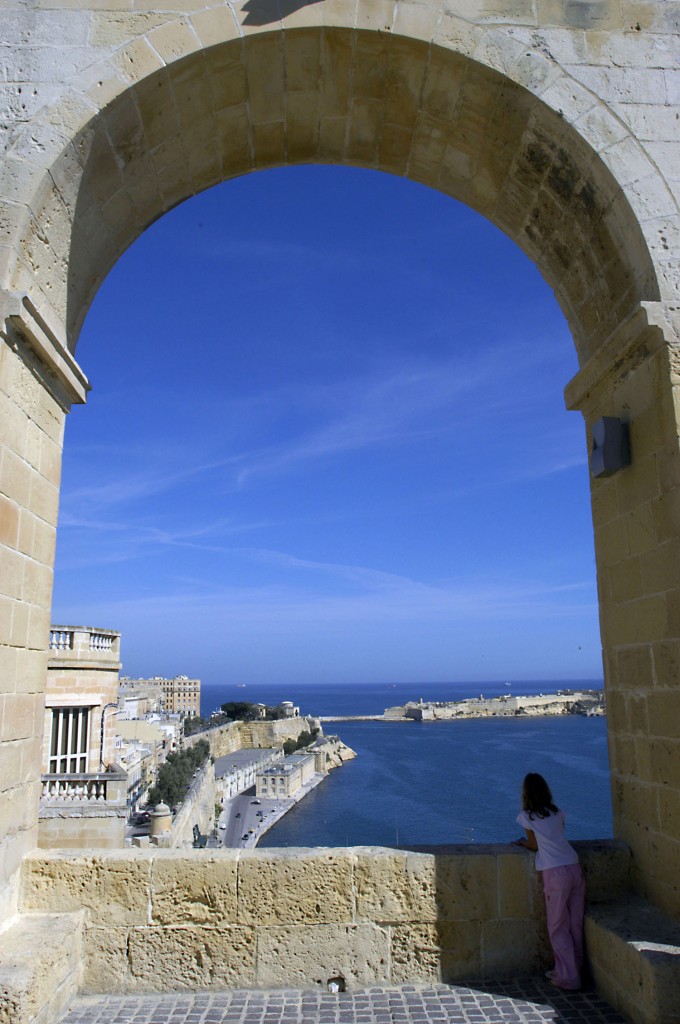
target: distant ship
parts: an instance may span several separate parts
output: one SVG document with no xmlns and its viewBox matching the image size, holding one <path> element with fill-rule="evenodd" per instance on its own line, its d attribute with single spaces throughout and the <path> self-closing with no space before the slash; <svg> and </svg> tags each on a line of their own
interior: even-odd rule
<svg viewBox="0 0 680 1024">
<path fill-rule="evenodd" d="M 236 684 L 234 685 L 238 688 L 245 688 L 246 684 Z"/>
</svg>

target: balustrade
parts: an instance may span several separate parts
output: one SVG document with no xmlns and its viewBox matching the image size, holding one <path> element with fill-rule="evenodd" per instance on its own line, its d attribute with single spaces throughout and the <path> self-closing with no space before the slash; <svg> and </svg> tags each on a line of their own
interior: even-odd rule
<svg viewBox="0 0 680 1024">
<path fill-rule="evenodd" d="M 103 651 L 111 651 L 113 644 L 115 638 L 109 635 L 98 633 L 90 633 L 89 646 L 90 650 Z"/>
<path fill-rule="evenodd" d="M 59 775 L 49 774 L 41 776 L 42 786 L 41 803 L 62 804 L 77 802 L 93 802 L 102 803 L 107 801 L 107 780 L 104 776 L 75 774 L 71 775 Z"/>
<path fill-rule="evenodd" d="M 72 631 L 54 630 L 50 630 L 49 650 L 73 650 L 73 645 L 74 635 Z"/>
</svg>

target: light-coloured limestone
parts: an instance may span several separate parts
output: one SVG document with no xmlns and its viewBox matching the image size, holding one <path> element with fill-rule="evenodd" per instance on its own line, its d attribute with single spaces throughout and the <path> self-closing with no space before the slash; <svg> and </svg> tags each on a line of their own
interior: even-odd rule
<svg viewBox="0 0 680 1024">
<path fill-rule="evenodd" d="M 350 858 L 339 855 L 337 851 L 290 849 L 264 852 L 254 851 L 239 861 L 239 895 L 238 918 L 240 924 L 253 925 L 287 924 L 308 926 L 353 919 L 352 863 Z"/>
<path fill-rule="evenodd" d="M 672 913 L 680 913 L 680 896 L 669 871 L 680 835 L 673 799 L 680 788 L 676 767 L 680 661 L 680 596 L 677 585 L 680 508 L 679 392 L 680 290 L 678 4 L 675 0 L 569 3 L 558 0 L 479 0 L 404 2 L 325 0 L 282 17 L 279 7 L 202 6 L 190 0 L 88 3 L 40 1 L 7 13 L 0 98 L 6 148 L 0 164 L 0 539 L 0 667 L 4 740 L 9 746 L 0 795 L 0 907 L 13 907 L 18 859 L 36 833 L 37 812 L 30 811 L 39 769 L 30 767 L 41 728 L 33 701 L 42 691 L 65 410 L 86 396 L 87 382 L 72 356 L 87 307 L 109 268 L 150 221 L 195 192 L 237 174 L 290 162 L 326 160 L 383 168 L 445 191 L 489 216 L 528 253 L 555 290 L 572 330 L 582 370 L 566 391 L 568 404 L 585 415 L 587 443 L 595 418 L 619 415 L 631 422 L 632 466 L 609 481 L 594 482 L 592 503 L 610 727 L 615 829 L 633 847 L 635 885 Z M 533 890 L 507 888 L 521 861 L 497 862 L 482 852 L 473 860 L 440 861 L 433 884 L 415 855 L 383 865 L 358 852 L 354 914 L 382 915 L 403 929 L 422 882 L 428 914 L 421 928 L 483 917 L 487 924 L 467 962 L 491 970 Z M 436 977 L 429 932 L 415 951 L 399 945 L 401 967 Z M 384 934 L 380 929 L 346 947 L 350 962 L 363 942 L 378 973 Z M 398 873 L 402 881 L 393 893 L 376 898 L 372 877 Z M 242 910 L 254 922 L 261 911 L 244 861 L 249 896 Z M 112 915 L 134 928 L 149 927 L 121 908 Z M 329 896 L 320 904 L 331 917 L 340 904 Z M 290 931 L 280 949 L 306 942 Z M 304 922 L 314 921 L 315 906 L 304 904 Z M 334 960 L 327 945 L 319 967 Z"/>
</svg>

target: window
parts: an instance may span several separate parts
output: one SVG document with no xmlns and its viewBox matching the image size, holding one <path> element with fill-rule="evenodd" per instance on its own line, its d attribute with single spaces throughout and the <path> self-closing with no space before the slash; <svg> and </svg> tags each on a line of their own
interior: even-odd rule
<svg viewBox="0 0 680 1024">
<path fill-rule="evenodd" d="M 88 730 L 89 708 L 68 708 L 66 709 L 53 709 L 49 770 L 49 774 L 64 774 L 83 773 L 87 771 Z"/>
</svg>

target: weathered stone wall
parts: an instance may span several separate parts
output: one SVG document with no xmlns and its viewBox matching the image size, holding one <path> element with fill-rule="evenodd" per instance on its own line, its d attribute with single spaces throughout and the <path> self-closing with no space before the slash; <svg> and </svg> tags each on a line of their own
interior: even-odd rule
<svg viewBox="0 0 680 1024">
<path fill-rule="evenodd" d="M 215 758 L 222 757 L 241 749 L 250 748 L 265 748 L 282 746 L 286 739 L 297 739 L 303 730 L 321 729 L 319 718 L 307 717 L 297 717 L 272 721 L 236 722 L 203 732 L 194 734 L 185 740 L 185 746 L 192 746 L 201 739 L 206 739 L 210 745 L 211 755 Z"/>
<path fill-rule="evenodd" d="M 238 987 L 324 987 L 328 978 L 343 974 L 349 986 L 490 977 L 543 966 L 549 959 L 542 894 L 531 854 L 510 846 L 433 848 L 432 852 L 410 852 L 375 848 L 263 851 L 135 851 L 76 857 L 55 853 L 33 853 L 23 864 L 22 910 L 33 912 L 85 911 L 84 990 L 91 992 L 135 992 Z M 623 845 L 611 842 L 577 844 L 587 874 L 589 899 L 607 899 L 628 888 L 630 855 Z"/>
<path fill-rule="evenodd" d="M 551 284 L 571 326 L 582 369 L 567 394 L 589 424 L 601 413 L 631 421 L 634 461 L 629 469 L 592 487 L 606 687 L 613 701 L 610 727 L 616 828 L 634 847 L 637 886 L 671 912 L 680 913 L 676 864 L 680 851 L 680 691 L 677 686 L 680 637 L 678 385 L 680 198 L 680 4 L 675 0 L 473 0 L 408 2 L 326 0 L 282 14 L 257 0 L 232 6 L 158 0 L 149 11 L 114 0 L 44 0 L 32 5 L 7 0 L 3 7 L 2 84 L 0 88 L 0 541 L 3 561 L 0 576 L 0 915 L 13 909 L 19 860 L 36 842 L 41 719 L 64 411 L 87 395 L 88 383 L 72 356 L 88 305 L 112 264 L 149 223 L 183 199 L 238 174 L 288 163 L 333 162 L 383 169 L 439 189 L 482 212 L 521 246 Z"/>
<path fill-rule="evenodd" d="M 629 418 L 633 464 L 629 470 L 612 477 L 593 481 L 592 494 L 600 602 L 600 619 L 605 658 L 608 724 L 615 834 L 625 840 L 633 851 L 636 886 L 641 892 L 676 915 L 680 914 L 680 681 L 680 462 L 676 433 L 680 399 L 678 354 L 665 348 L 650 330 L 615 368 L 601 367 L 601 375 L 575 381 L 573 387 L 587 385 L 587 393 L 577 398 L 589 422 L 615 411 Z"/>
<path fill-rule="evenodd" d="M 161 844 L 176 849 L 191 848 L 193 844 L 193 826 L 198 825 L 201 834 L 207 834 L 214 826 L 214 810 L 217 793 L 215 781 L 214 766 L 210 762 L 202 769 L 197 783 L 187 795 L 173 821 L 171 833 Z"/>
</svg>

